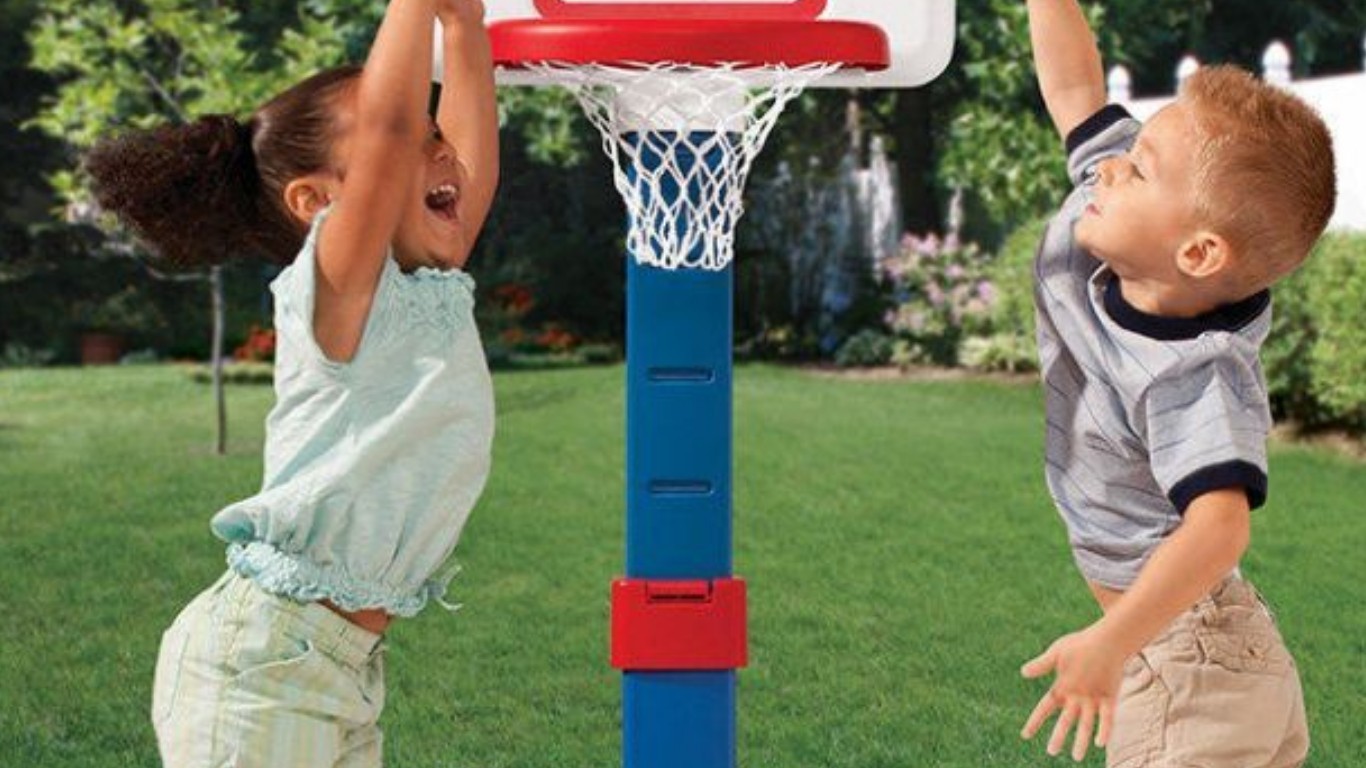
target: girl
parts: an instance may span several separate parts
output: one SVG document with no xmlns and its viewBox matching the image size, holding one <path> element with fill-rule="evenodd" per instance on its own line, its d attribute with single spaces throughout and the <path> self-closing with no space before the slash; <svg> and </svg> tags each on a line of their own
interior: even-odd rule
<svg viewBox="0 0 1366 768">
<path fill-rule="evenodd" d="M 242 124 L 226 115 L 124 136 L 97 146 L 86 160 L 98 202 L 166 258 L 186 265 L 259 255 L 290 264 L 273 283 L 277 335 L 276 404 L 268 418 L 263 487 L 258 494 L 221 510 L 212 520 L 212 531 L 228 543 L 227 573 L 186 607 L 163 636 L 156 668 L 152 713 L 162 759 L 172 767 L 379 766 L 382 740 L 376 723 L 384 703 L 382 635 L 395 616 L 413 616 L 447 587 L 441 572 L 488 474 L 493 418 L 491 386 L 472 313 L 472 280 L 461 270 L 490 205 L 497 177 L 497 134 L 491 63 L 481 0 L 391 0 L 365 66 L 323 72 L 278 95 Z M 446 92 L 433 125 L 427 114 L 434 19 L 442 21 Z"/>
</svg>

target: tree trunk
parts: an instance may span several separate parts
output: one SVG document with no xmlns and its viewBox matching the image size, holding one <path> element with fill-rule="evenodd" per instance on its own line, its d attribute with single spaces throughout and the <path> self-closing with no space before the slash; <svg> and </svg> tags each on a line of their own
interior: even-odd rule
<svg viewBox="0 0 1366 768">
<path fill-rule="evenodd" d="M 212 379 L 217 411 L 216 453 L 221 456 L 226 453 L 227 428 L 225 395 L 223 377 L 223 346 L 226 315 L 223 274 L 221 265 L 214 265 L 210 272 L 213 318 L 212 345 Z"/>
<path fill-rule="evenodd" d="M 934 176 L 931 96 L 928 86 L 900 91 L 897 95 L 895 114 L 897 163 L 904 227 L 908 232 L 922 234 L 942 231 L 938 204 L 933 185 Z"/>
</svg>

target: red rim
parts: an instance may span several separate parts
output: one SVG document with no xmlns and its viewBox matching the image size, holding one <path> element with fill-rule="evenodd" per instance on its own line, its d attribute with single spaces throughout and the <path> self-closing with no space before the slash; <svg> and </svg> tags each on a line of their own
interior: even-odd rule
<svg viewBox="0 0 1366 768">
<path fill-rule="evenodd" d="M 489 27 L 495 63 L 516 68 L 534 62 L 622 65 L 656 62 L 671 62 L 708 66 L 729 63 L 755 67 L 779 65 L 794 66 L 827 62 L 875 72 L 890 67 L 890 46 L 884 31 L 870 24 L 836 21 L 712 20 L 650 20 L 544 19 L 497 22 Z"/>
<path fill-rule="evenodd" d="M 591 2 L 559 0 L 534 0 L 541 17 L 552 19 L 578 18 L 615 19 L 639 18 L 694 19 L 816 19 L 825 9 L 828 0 L 789 0 L 785 2 L 747 2 L 703 3 L 692 2 L 636 4 L 619 2 Z"/>
</svg>

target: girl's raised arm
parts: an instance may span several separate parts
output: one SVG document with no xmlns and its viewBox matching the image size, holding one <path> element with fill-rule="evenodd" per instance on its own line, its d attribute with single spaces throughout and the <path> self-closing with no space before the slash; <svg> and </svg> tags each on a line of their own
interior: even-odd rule
<svg viewBox="0 0 1366 768">
<path fill-rule="evenodd" d="M 499 176 L 498 120 L 489 40 L 483 24 L 484 7 L 480 0 L 442 0 L 437 9 L 443 28 L 442 94 L 437 115 L 438 126 L 454 147 L 464 170 L 464 182 L 459 203 L 458 215 L 469 234 L 466 246 L 471 248 L 492 204 Z M 463 263 L 467 253 L 458 259 Z"/>
<path fill-rule="evenodd" d="M 357 85 L 352 113 L 340 112 L 339 132 L 345 151 L 340 176 L 340 192 L 318 241 L 314 330 L 319 346 L 331 360 L 350 360 L 358 348 L 389 247 L 408 199 L 414 175 L 421 171 L 423 141 L 430 127 L 426 111 L 432 62 L 432 34 L 436 0 L 391 0 Z"/>
</svg>

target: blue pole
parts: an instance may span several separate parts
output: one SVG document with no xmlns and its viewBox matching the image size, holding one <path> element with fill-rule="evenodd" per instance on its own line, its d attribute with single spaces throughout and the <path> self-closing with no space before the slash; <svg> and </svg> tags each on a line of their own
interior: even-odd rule
<svg viewBox="0 0 1366 768">
<path fill-rule="evenodd" d="M 641 265 L 627 258 L 627 577 L 644 579 L 705 580 L 732 575 L 731 481 L 732 467 L 732 270 L 682 269 L 671 271 Z M 627 768 L 734 768 L 736 761 L 736 672 L 719 671 L 623 673 L 623 765 Z M 726 159 L 719 148 L 699 158 L 687 146 L 669 147 L 669 133 L 644 133 L 631 138 L 649 145 L 639 155 L 641 165 L 653 171 L 669 152 L 671 162 L 685 169 L 700 161 L 714 168 Z M 698 196 L 698 190 L 665 186 L 659 193 L 673 198 L 680 194 Z"/>
</svg>

